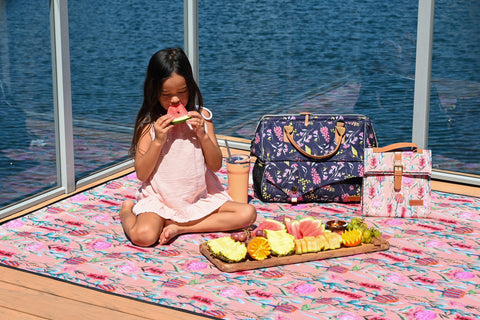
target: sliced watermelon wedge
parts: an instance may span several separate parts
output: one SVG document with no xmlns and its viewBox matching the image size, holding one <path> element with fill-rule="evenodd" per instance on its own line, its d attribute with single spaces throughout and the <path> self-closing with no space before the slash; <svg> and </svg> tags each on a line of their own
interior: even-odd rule
<svg viewBox="0 0 480 320">
<path fill-rule="evenodd" d="M 182 123 L 191 118 L 188 114 L 188 112 L 185 107 L 181 102 L 177 102 L 179 103 L 173 104 L 168 108 L 167 114 L 171 115 L 174 119 L 173 118 L 172 124 L 175 124 Z"/>
<path fill-rule="evenodd" d="M 321 220 L 313 218 L 314 217 L 308 217 L 301 220 L 300 221 L 300 229 L 303 237 L 307 237 L 308 236 L 312 237 L 316 237 L 324 233 L 325 229 L 325 227 Z"/>
<path fill-rule="evenodd" d="M 301 234 L 299 234 L 299 220 L 297 219 L 292 219 L 288 217 L 285 217 L 284 219 L 284 223 L 286 227 L 288 233 L 294 236 L 296 240 L 297 239 L 301 239 Z"/>
<path fill-rule="evenodd" d="M 293 235 L 292 224 L 292 219 L 288 217 L 285 217 L 284 219 L 284 223 L 286 227 L 288 233 Z"/>
<path fill-rule="evenodd" d="M 288 217 L 284 217 L 284 223 L 286 227 L 288 233 L 292 235 L 297 239 L 301 239 L 305 237 L 316 237 L 323 234 L 325 231 L 325 226 L 320 219 L 316 219 L 312 217 L 307 217 L 292 219 Z"/>
<path fill-rule="evenodd" d="M 266 218 L 263 222 L 261 222 L 259 226 L 253 231 L 252 230 L 252 234 L 254 234 L 259 230 L 269 230 L 278 231 L 285 230 L 285 225 L 281 222 L 270 218 Z"/>
<path fill-rule="evenodd" d="M 300 227 L 300 223 L 298 219 L 295 219 L 292 223 L 292 229 L 293 235 L 294 235 L 296 239 L 302 239 L 303 237 L 301 233 Z"/>
</svg>

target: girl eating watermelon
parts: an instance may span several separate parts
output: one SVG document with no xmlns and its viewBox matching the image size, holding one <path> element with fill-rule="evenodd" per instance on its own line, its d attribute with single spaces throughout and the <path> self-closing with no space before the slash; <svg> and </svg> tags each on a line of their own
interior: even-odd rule
<svg viewBox="0 0 480 320">
<path fill-rule="evenodd" d="M 180 234 L 191 233 L 228 231 L 247 227 L 256 220 L 256 208 L 250 204 L 234 202 L 223 187 L 215 173 L 222 167 L 222 154 L 217 141 L 211 117 L 212 113 L 203 106 L 202 95 L 193 77 L 192 68 L 183 50 L 179 48 L 168 48 L 155 53 L 150 60 L 144 84 L 144 99 L 136 120 L 130 153 L 135 160 L 135 168 L 138 179 L 143 182 L 137 192 L 135 205 L 131 200 L 124 201 L 120 213 L 121 222 L 127 236 L 132 243 L 141 246 L 151 246 L 157 243 L 166 244 Z M 178 109 L 179 105 L 187 110 L 188 114 Z M 167 112 L 171 106 L 176 108 L 175 112 Z M 182 118 L 175 118 L 175 114 L 180 113 Z"/>
</svg>

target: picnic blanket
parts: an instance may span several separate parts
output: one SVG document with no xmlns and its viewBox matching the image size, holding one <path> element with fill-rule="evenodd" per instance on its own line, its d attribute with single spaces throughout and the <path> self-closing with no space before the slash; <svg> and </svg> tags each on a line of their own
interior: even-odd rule
<svg viewBox="0 0 480 320">
<path fill-rule="evenodd" d="M 206 241 L 229 233 L 211 233 L 182 235 L 169 245 L 143 248 L 132 245 L 126 238 L 117 214 L 124 199 L 133 198 L 139 182 L 132 173 L 0 225 L 0 272 L 3 267 L 16 268 L 100 290 L 216 318 L 231 319 L 425 319 L 479 319 L 480 312 L 480 198 L 436 192 L 432 194 L 433 219 L 411 219 L 376 217 L 366 217 L 367 224 L 376 227 L 390 243 L 389 250 L 365 254 L 228 273 L 221 271 L 200 253 L 199 245 Z M 356 204 L 268 204 L 255 199 L 250 191 L 250 201 L 258 210 L 257 224 L 266 218 L 282 219 L 286 217 L 310 216 L 326 221 L 332 219 L 348 219 L 360 215 L 360 206 Z M 226 171 L 224 166 L 218 174 L 222 182 L 226 185 Z"/>
</svg>

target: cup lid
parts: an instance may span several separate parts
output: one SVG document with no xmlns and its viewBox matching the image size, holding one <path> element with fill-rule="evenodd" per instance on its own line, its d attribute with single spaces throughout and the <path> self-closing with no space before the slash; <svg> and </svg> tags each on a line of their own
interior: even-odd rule
<svg viewBox="0 0 480 320">
<path fill-rule="evenodd" d="M 234 154 L 230 156 L 232 157 L 228 157 L 227 160 L 228 163 L 246 163 L 250 162 L 250 156 L 242 154 Z"/>
</svg>

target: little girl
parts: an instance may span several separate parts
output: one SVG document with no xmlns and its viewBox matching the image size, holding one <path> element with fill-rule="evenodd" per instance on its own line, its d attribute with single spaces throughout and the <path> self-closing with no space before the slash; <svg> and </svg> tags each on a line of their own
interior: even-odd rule
<svg viewBox="0 0 480 320">
<path fill-rule="evenodd" d="M 130 154 L 135 157 L 135 168 L 138 179 L 143 182 L 137 193 L 137 204 L 128 199 L 123 203 L 120 213 L 121 222 L 125 232 L 130 241 L 139 246 L 150 246 L 157 243 L 166 244 L 180 234 L 189 233 L 228 231 L 247 227 L 256 220 L 256 210 L 254 206 L 233 201 L 224 189 L 215 173 L 222 167 L 222 154 L 217 141 L 209 109 L 201 107 L 203 103 L 202 95 L 193 77 L 192 68 L 183 50 L 179 48 L 169 48 L 156 52 L 150 60 L 144 85 L 144 100 L 137 116 Z M 180 101 L 189 112 L 190 119 L 183 123 L 173 125 L 171 116 L 167 114 L 168 107 Z M 200 107 L 196 107 L 196 99 Z"/>
</svg>

